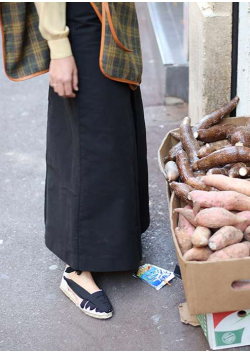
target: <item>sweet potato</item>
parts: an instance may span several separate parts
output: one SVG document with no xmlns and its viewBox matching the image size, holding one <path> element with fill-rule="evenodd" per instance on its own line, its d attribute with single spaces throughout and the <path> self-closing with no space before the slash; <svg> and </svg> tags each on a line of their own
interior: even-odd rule
<svg viewBox="0 0 250 354">
<path fill-rule="evenodd" d="M 196 216 L 194 221 L 197 225 L 202 226 L 209 228 L 220 228 L 224 226 L 233 226 L 236 224 L 246 221 L 246 219 L 238 216 L 234 214 L 223 208 L 216 207 L 212 207 L 212 208 L 205 209 L 200 211 Z"/>
<path fill-rule="evenodd" d="M 219 167 L 223 166 L 227 164 L 239 162 L 250 162 L 250 148 L 242 146 L 233 146 L 231 147 L 227 147 L 223 149 L 215 151 L 208 156 L 201 159 L 197 161 L 193 164 L 193 168 L 194 170 L 198 170 L 202 169 L 207 170 L 214 167 Z"/>
<path fill-rule="evenodd" d="M 210 143 L 227 139 L 227 137 L 231 132 L 235 131 L 236 125 L 230 124 L 227 124 L 223 125 L 216 125 L 208 129 L 200 129 L 193 133 L 194 137 L 206 143 Z"/>
<path fill-rule="evenodd" d="M 208 245 L 208 241 L 211 235 L 211 233 L 210 229 L 206 228 L 207 227 L 198 226 L 193 233 L 191 237 L 192 244 L 196 247 L 203 247 Z"/>
<path fill-rule="evenodd" d="M 180 134 L 180 138 L 182 145 L 183 148 L 187 154 L 191 164 L 192 164 L 199 159 L 198 158 L 197 154 L 200 147 L 199 144 L 195 138 L 194 138 L 192 129 L 191 124 L 191 120 L 189 117 L 185 117 L 182 122 L 179 129 Z"/>
<path fill-rule="evenodd" d="M 236 228 L 232 226 L 224 226 L 214 234 L 210 237 L 208 244 L 209 248 L 214 251 L 217 251 L 230 245 L 238 243 L 243 239 L 243 232 Z"/>
<path fill-rule="evenodd" d="M 250 253 L 250 242 L 248 241 L 243 241 L 242 243 L 246 245 L 247 245 L 247 246 L 249 250 L 249 255 Z"/>
<path fill-rule="evenodd" d="M 242 217 L 248 220 L 242 223 L 236 224 L 235 227 L 239 229 L 243 232 L 244 232 L 246 228 L 250 225 L 250 211 L 243 211 L 239 213 L 237 213 L 237 216 Z"/>
<path fill-rule="evenodd" d="M 176 238 L 177 240 L 182 254 L 184 254 L 189 250 L 192 248 L 192 244 L 190 235 L 187 234 L 184 229 L 182 229 L 176 226 L 175 231 Z"/>
<path fill-rule="evenodd" d="M 178 198 L 179 198 L 187 204 L 191 204 L 192 206 L 192 202 L 189 200 L 188 199 L 188 193 L 194 189 L 190 186 L 184 183 L 173 182 L 171 183 L 170 184 L 170 188 L 173 189 L 173 190 Z"/>
<path fill-rule="evenodd" d="M 181 229 L 185 229 L 188 235 L 191 237 L 195 229 L 196 228 L 192 225 L 190 223 L 182 214 L 179 214 L 178 225 L 179 228 Z M 192 210 L 192 207 L 188 205 L 187 205 L 183 208 L 186 209 Z"/>
<path fill-rule="evenodd" d="M 182 208 L 178 208 L 174 209 L 174 212 L 177 212 L 183 215 L 191 224 L 192 225 L 195 227 L 197 227 L 198 226 L 195 220 L 195 216 L 192 209 Z"/>
<path fill-rule="evenodd" d="M 207 247 L 203 247 L 197 248 L 199 247 L 193 247 L 185 253 L 183 257 L 185 261 L 206 261 L 212 253 L 212 251 Z"/>
<path fill-rule="evenodd" d="M 243 243 L 237 243 L 239 244 L 235 244 L 225 247 L 225 248 L 215 252 L 208 257 L 208 261 L 215 261 L 228 259 L 232 259 L 248 257 L 249 255 L 249 249 L 247 245 Z"/>
<path fill-rule="evenodd" d="M 188 195 L 188 199 L 198 203 L 204 208 L 219 207 L 229 210 L 241 211 L 245 211 L 250 210 L 250 197 L 240 193 L 232 191 L 217 191 L 215 192 L 211 191 L 207 192 L 205 191 L 193 190 Z"/>
<path fill-rule="evenodd" d="M 244 239 L 248 241 L 250 241 L 250 226 L 249 226 L 245 229 L 244 234 Z"/>
<path fill-rule="evenodd" d="M 168 161 L 165 166 L 166 178 L 168 182 L 170 182 L 178 180 L 179 176 L 179 171 L 177 166 L 175 162 L 173 161 Z"/>
<path fill-rule="evenodd" d="M 193 210 L 195 217 L 197 214 L 201 209 L 201 205 L 197 202 L 194 202 L 192 203 L 193 205 Z"/>
<path fill-rule="evenodd" d="M 220 108 L 215 110 L 209 114 L 202 118 L 198 124 L 196 124 L 195 129 L 206 129 L 218 123 L 236 107 L 239 101 L 239 97 L 235 96 L 234 98 Z"/>
<path fill-rule="evenodd" d="M 247 195 L 245 196 L 250 196 L 250 181 L 235 178 L 233 179 L 229 177 L 220 175 L 207 175 L 200 178 L 202 179 L 202 180 L 206 185 L 211 186 L 223 191 L 235 191 Z"/>
</svg>

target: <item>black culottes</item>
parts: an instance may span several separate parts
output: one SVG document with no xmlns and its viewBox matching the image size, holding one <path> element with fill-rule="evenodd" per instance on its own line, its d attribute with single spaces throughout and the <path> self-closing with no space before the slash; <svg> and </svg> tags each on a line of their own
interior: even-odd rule
<svg viewBox="0 0 250 354">
<path fill-rule="evenodd" d="M 99 57 L 101 33 L 101 23 L 89 2 L 67 3 L 67 24 L 70 30 L 69 38 L 78 70 L 79 88 L 75 98 L 62 98 L 49 87 L 46 157 L 45 207 L 44 212 L 46 246 L 62 260 L 73 268 L 81 270 L 102 272 L 132 270 L 139 266 L 142 254 L 141 247 L 141 235 L 147 228 L 149 223 L 148 181 L 146 135 L 140 87 L 134 91 L 129 88 L 128 84 L 114 81 L 107 78 L 100 72 Z"/>
</svg>

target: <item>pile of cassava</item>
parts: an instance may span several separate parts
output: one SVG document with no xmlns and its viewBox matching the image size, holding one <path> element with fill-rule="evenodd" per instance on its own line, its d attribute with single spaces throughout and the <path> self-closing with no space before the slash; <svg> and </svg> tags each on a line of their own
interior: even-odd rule
<svg viewBox="0 0 250 354">
<path fill-rule="evenodd" d="M 169 152 L 165 160 L 165 168 L 166 176 L 171 188 L 184 206 L 173 210 L 179 215 L 178 226 L 175 230 L 175 234 L 184 259 L 188 261 L 215 261 L 229 259 L 249 257 L 250 253 L 250 182 L 247 178 L 250 174 L 250 123 L 245 126 L 239 126 L 232 124 L 217 124 L 236 107 L 240 98 L 236 97 L 221 108 L 204 117 L 198 124 L 192 127 L 189 117 L 184 118 L 178 133 L 174 131 L 170 134 L 179 141 Z"/>
</svg>

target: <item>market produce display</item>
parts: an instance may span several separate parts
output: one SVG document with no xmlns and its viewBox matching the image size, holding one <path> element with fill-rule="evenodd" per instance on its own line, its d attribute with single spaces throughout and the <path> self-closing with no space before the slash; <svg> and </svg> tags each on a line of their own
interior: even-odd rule
<svg viewBox="0 0 250 354">
<path fill-rule="evenodd" d="M 207 170 L 214 167 L 221 167 L 230 164 L 241 162 L 250 162 L 250 149 L 249 147 L 241 146 L 230 146 L 213 152 L 207 156 L 202 158 L 195 162 L 192 166 L 193 170 Z"/>
<path fill-rule="evenodd" d="M 226 138 L 225 140 L 221 140 L 210 143 L 208 143 L 200 148 L 198 151 L 198 157 L 201 158 L 205 157 L 212 153 L 213 152 L 229 146 L 232 146 L 228 140 Z"/>
<path fill-rule="evenodd" d="M 175 162 L 173 161 L 168 161 L 165 166 L 166 177 L 168 181 L 169 182 L 176 181 L 179 177 L 179 171 L 177 166 Z"/>
<path fill-rule="evenodd" d="M 217 251 L 228 246 L 233 244 L 238 243 L 243 239 L 243 232 L 235 227 L 231 226 L 224 226 L 216 232 L 210 238 L 208 244 L 210 249 L 214 251 Z"/>
<path fill-rule="evenodd" d="M 193 205 L 191 201 L 188 198 L 188 193 L 194 189 L 190 186 L 184 183 L 172 182 L 170 185 L 171 189 L 176 193 L 174 194 L 184 202 L 187 204 L 191 204 Z"/>
<path fill-rule="evenodd" d="M 194 231 L 191 236 L 191 242 L 194 247 L 203 247 L 208 245 L 208 242 L 211 235 L 211 230 L 208 228 L 202 226 L 198 226 Z"/>
<path fill-rule="evenodd" d="M 176 161 L 176 165 L 179 171 L 179 175 L 180 175 L 182 181 L 193 188 L 197 189 L 206 190 L 211 190 L 211 187 L 207 186 L 199 179 L 194 176 L 192 168 L 191 169 L 189 158 L 186 152 L 182 149 L 177 152 Z"/>
<path fill-rule="evenodd" d="M 240 258 L 248 257 L 249 255 L 249 247 L 243 242 L 244 243 L 239 243 L 228 246 L 220 250 L 213 253 L 209 256 L 207 260 L 211 261 L 214 260 L 216 261 L 217 260 L 229 259 Z"/>
<path fill-rule="evenodd" d="M 224 208 L 228 210 L 245 211 L 250 209 L 250 197 L 240 193 L 233 191 L 221 191 L 209 192 L 196 190 L 188 193 L 188 199 L 195 203 L 199 203 L 201 207 L 205 208 L 218 207 Z"/>
<path fill-rule="evenodd" d="M 219 109 L 216 110 L 202 118 L 199 123 L 198 122 L 194 128 L 196 130 L 203 129 L 207 129 L 212 126 L 218 123 L 231 112 L 233 111 L 233 110 L 237 105 L 239 101 L 239 97 L 235 96 L 231 101 L 227 103 Z"/>
<path fill-rule="evenodd" d="M 246 179 L 250 177 L 250 122 L 244 126 L 233 124 L 223 124 L 222 119 L 231 112 L 237 105 L 240 98 L 236 97 L 219 109 L 206 116 L 195 126 L 191 126 L 190 118 L 185 117 L 182 122 L 178 131 L 174 131 L 170 133 L 173 138 L 179 142 L 170 149 L 164 160 L 166 173 L 170 188 L 180 200 L 181 207 L 175 208 L 173 212 L 178 214 L 178 225 L 175 229 L 175 235 L 185 261 L 220 261 L 248 257 L 250 256 L 250 180 Z"/>
<path fill-rule="evenodd" d="M 212 255 L 212 251 L 207 247 L 201 247 L 199 248 L 193 247 L 184 254 L 183 258 L 187 261 L 206 261 Z"/>
</svg>

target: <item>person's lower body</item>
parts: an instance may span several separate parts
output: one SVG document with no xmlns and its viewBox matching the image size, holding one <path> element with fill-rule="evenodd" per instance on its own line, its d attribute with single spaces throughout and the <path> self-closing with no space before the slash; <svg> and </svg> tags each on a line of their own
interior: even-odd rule
<svg viewBox="0 0 250 354">
<path fill-rule="evenodd" d="M 67 3 L 67 24 L 70 30 L 69 38 L 78 70 L 79 90 L 76 94 L 76 98 L 62 98 L 55 93 L 52 87 L 49 88 L 47 134 L 45 204 L 44 216 L 45 222 L 45 243 L 48 248 L 69 266 L 69 270 L 75 270 L 84 273 L 136 270 L 142 258 L 141 235 L 149 225 L 148 180 L 146 135 L 140 89 L 131 90 L 127 84 L 108 79 L 100 71 L 99 58 L 101 31 L 101 24 L 90 3 Z M 63 286 L 71 288 L 67 280 L 73 272 L 65 270 Z"/>
</svg>

